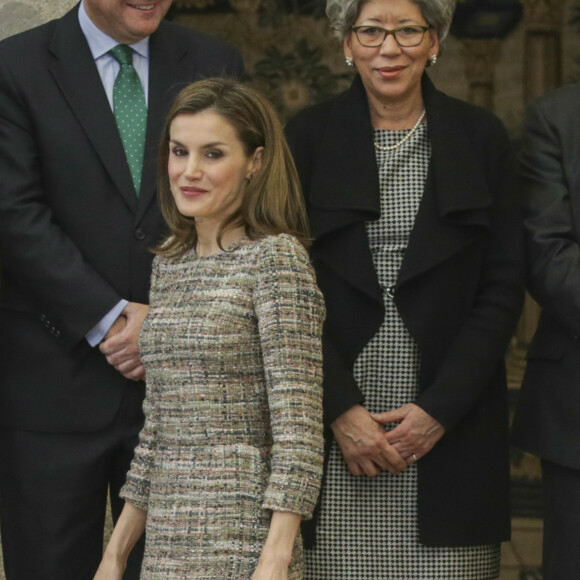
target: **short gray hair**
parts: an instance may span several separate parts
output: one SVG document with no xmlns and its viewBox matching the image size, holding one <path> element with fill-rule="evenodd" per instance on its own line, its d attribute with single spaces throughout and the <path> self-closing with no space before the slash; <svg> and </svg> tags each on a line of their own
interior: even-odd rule
<svg viewBox="0 0 580 580">
<path fill-rule="evenodd" d="M 413 3 L 418 6 L 424 19 L 436 32 L 438 36 L 441 45 L 449 32 L 454 11 L 455 10 L 456 0 L 409 0 Z M 331 27 L 334 31 L 336 36 L 342 41 L 357 19 L 361 5 L 369 0 L 327 0 L 326 13 Z"/>
</svg>

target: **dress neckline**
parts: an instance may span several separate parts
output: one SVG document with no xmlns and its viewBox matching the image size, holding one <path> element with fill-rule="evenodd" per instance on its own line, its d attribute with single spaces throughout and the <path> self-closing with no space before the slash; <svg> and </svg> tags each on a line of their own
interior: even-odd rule
<svg viewBox="0 0 580 580">
<path fill-rule="evenodd" d="M 249 236 L 245 235 L 240 238 L 232 243 L 228 246 L 223 249 L 215 253 L 205 256 L 198 256 L 194 249 L 192 251 L 194 256 L 196 260 L 203 261 L 214 259 L 218 259 L 223 256 L 227 256 L 232 254 L 236 250 L 245 242 L 249 240 Z"/>
</svg>

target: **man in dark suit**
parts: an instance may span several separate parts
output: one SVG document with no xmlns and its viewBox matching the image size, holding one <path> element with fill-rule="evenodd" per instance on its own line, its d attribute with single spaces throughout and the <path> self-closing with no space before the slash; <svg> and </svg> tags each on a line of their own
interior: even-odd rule
<svg viewBox="0 0 580 580">
<path fill-rule="evenodd" d="M 202 77 L 243 74 L 239 52 L 206 35 L 162 21 L 173 0 L 85 0 L 62 18 L 0 42 L 0 246 L 1 266 L 0 315 L 0 490 L 2 534 L 6 572 L 9 580 L 79 580 L 92 578 L 100 561 L 107 489 L 110 493 L 115 518 L 122 506 L 118 497 L 142 423 L 143 371 L 136 342 L 146 312 L 152 255 L 149 250 L 164 236 L 165 227 L 154 196 L 158 136 L 174 95 L 187 83 Z M 115 116 L 115 85 L 121 68 L 127 65 L 142 102 L 144 145 L 139 147 L 143 162 L 130 164 Z M 119 44 L 130 45 L 129 62 L 121 64 L 109 51 Z M 138 578 L 139 558 L 130 565 L 125 578 Z"/>
<path fill-rule="evenodd" d="M 541 457 L 545 505 L 543 569 L 546 580 L 569 580 L 580 575 L 580 380 L 580 118 L 578 111 L 580 100 L 580 84 L 559 89 L 529 104 L 526 115 L 521 164 L 527 251 L 528 288 L 542 308 L 539 326 L 528 353 L 528 362 L 513 428 L 514 444 Z"/>
</svg>

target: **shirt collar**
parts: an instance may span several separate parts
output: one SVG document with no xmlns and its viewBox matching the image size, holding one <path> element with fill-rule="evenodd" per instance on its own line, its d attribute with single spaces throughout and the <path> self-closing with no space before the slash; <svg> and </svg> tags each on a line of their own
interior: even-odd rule
<svg viewBox="0 0 580 580">
<path fill-rule="evenodd" d="M 88 43 L 94 59 L 96 60 L 106 54 L 119 43 L 101 30 L 93 23 L 86 12 L 83 1 L 80 5 L 79 10 L 79 23 Z M 136 51 L 141 57 L 148 58 L 149 54 L 149 36 L 129 46 Z"/>
</svg>

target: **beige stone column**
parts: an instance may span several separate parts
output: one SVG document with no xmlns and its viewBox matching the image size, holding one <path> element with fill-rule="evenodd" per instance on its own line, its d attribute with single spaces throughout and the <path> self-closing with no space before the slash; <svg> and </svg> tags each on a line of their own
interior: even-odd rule
<svg viewBox="0 0 580 580">
<path fill-rule="evenodd" d="M 61 16 L 76 4 L 78 0 L 0 0 L 0 40 L 17 33 L 34 27 L 50 20 Z"/>
<path fill-rule="evenodd" d="M 495 69 L 500 55 L 501 41 L 497 39 L 462 39 L 465 54 L 466 70 L 466 77 L 469 85 L 467 100 L 472 103 L 493 110 L 494 106 L 495 78 Z"/>
</svg>

